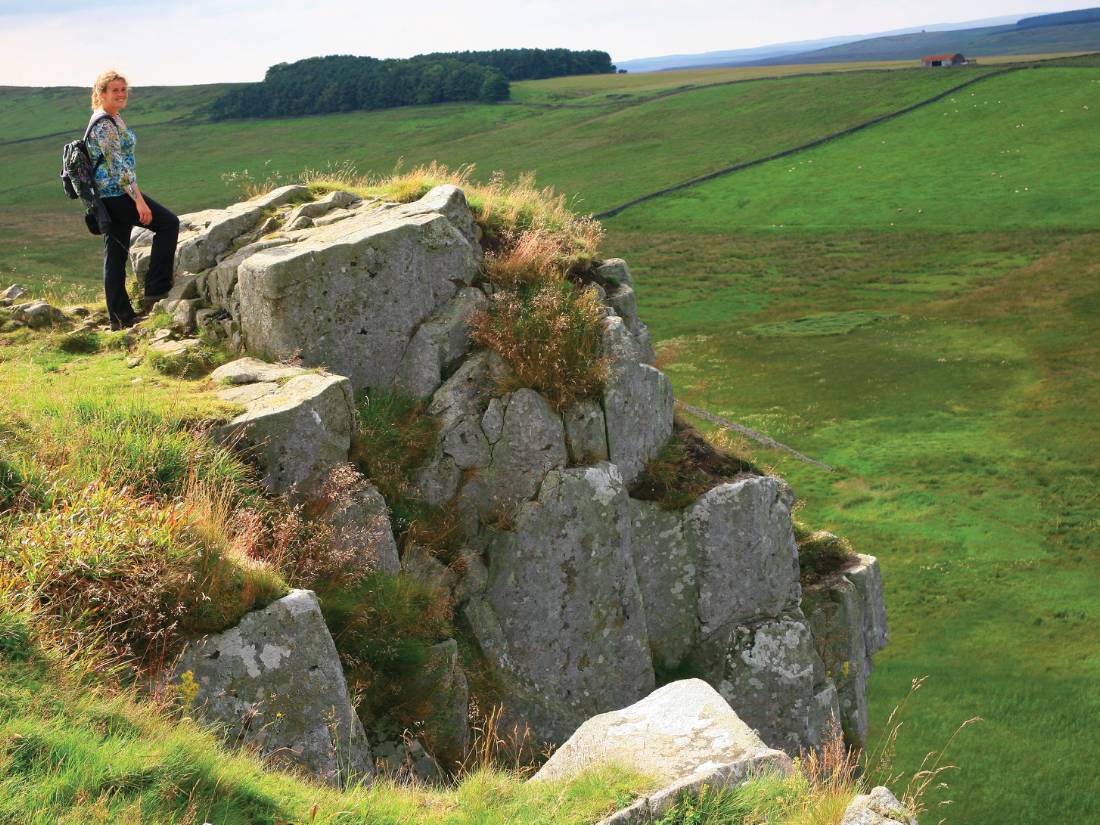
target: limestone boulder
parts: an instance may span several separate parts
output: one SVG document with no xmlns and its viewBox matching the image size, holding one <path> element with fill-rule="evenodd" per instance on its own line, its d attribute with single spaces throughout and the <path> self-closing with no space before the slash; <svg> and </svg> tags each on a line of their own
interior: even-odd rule
<svg viewBox="0 0 1100 825">
<path fill-rule="evenodd" d="M 796 609 L 785 615 L 733 626 L 703 641 L 700 658 L 708 679 L 746 722 L 771 746 L 796 754 L 820 736 L 820 732 L 811 729 L 820 723 L 817 696 L 825 686 L 819 687 L 815 667 L 817 660 L 810 631 L 801 612 Z"/>
<path fill-rule="evenodd" d="M 699 498 L 685 513 L 685 538 L 696 551 L 700 632 L 705 637 L 725 626 L 758 616 L 774 616 L 797 603 L 800 595 L 798 558 L 790 517 L 793 495 L 783 482 L 768 476 L 755 476 L 715 487 Z"/>
<path fill-rule="evenodd" d="M 341 376 L 303 370 L 283 383 L 267 382 L 239 385 L 220 392 L 219 397 L 229 402 L 243 404 L 245 411 L 214 431 L 216 437 L 248 452 L 259 466 L 265 486 L 273 494 L 309 495 L 316 492 L 333 469 L 347 462 L 355 419 L 354 404 L 350 382 Z"/>
<path fill-rule="evenodd" d="M 917 821 L 887 788 L 878 785 L 867 794 L 858 795 L 849 805 L 844 814 L 841 825 L 901 825 L 917 825 Z"/>
<path fill-rule="evenodd" d="M 699 634 L 698 600 L 698 555 L 685 539 L 682 513 L 662 510 L 657 504 L 630 499 L 631 546 L 646 616 L 647 632 L 655 665 L 669 671 L 677 669 L 689 655 L 697 643 Z"/>
<path fill-rule="evenodd" d="M 669 683 L 628 707 L 599 715 L 585 721 L 534 776 L 531 781 L 550 781 L 566 779 L 603 764 L 627 764 L 665 785 L 684 779 L 710 773 L 717 767 L 769 754 L 783 770 L 789 770 L 790 762 L 786 755 L 768 748 L 711 686 L 698 678 Z"/>
<path fill-rule="evenodd" d="M 574 465 L 594 464 L 608 460 L 607 431 L 603 409 L 597 401 L 583 399 L 564 411 L 563 415 L 570 463 Z"/>
<path fill-rule="evenodd" d="M 365 205 L 345 220 L 289 234 L 295 242 L 256 251 L 237 266 L 237 291 L 240 302 L 240 320 L 246 351 L 271 361 L 298 355 L 305 365 L 322 366 L 349 377 L 355 390 L 392 388 L 406 350 L 418 328 L 474 280 L 481 252 L 448 216 L 419 202 L 405 205 Z M 430 192 L 427 205 L 441 205 Z"/>
<path fill-rule="evenodd" d="M 835 682 L 838 695 L 839 717 L 846 741 L 851 745 L 862 747 L 866 744 L 868 729 L 867 691 L 872 665 L 872 656 L 885 642 L 884 612 L 877 559 L 859 554 L 846 568 L 806 588 L 801 605 L 809 621 L 816 648 L 830 679 Z"/>
<path fill-rule="evenodd" d="M 408 344 L 395 378 L 395 384 L 402 391 L 418 399 L 428 399 L 441 384 L 445 375 L 450 374 L 470 348 L 469 325 L 471 318 L 488 303 L 483 292 L 472 287 L 464 287 L 446 304 L 416 330 Z"/>
<path fill-rule="evenodd" d="M 513 530 L 497 532 L 488 539 L 489 579 L 483 595 L 469 599 L 464 613 L 491 669 L 509 687 L 511 709 L 529 724 L 537 740 L 564 741 L 587 717 L 636 702 L 654 688 L 654 677 L 640 595 L 629 544 L 631 526 L 628 498 L 617 467 L 607 462 L 593 467 L 550 471 L 535 500 L 519 505 Z"/>
<path fill-rule="evenodd" d="M 370 746 L 350 699 L 337 652 L 313 592 L 298 589 L 264 609 L 247 614 L 236 627 L 188 645 L 174 670 L 175 682 L 197 686 L 191 712 L 223 728 L 227 742 L 250 744 L 278 763 L 307 770 L 329 784 L 342 785 L 373 774 Z"/>
<path fill-rule="evenodd" d="M 395 574 L 400 570 L 397 546 L 393 534 L 388 507 L 382 495 L 374 485 L 348 464 L 334 468 L 318 494 L 325 505 L 321 515 L 333 531 L 333 549 L 336 554 L 355 558 L 361 565 L 363 570 Z"/>
<path fill-rule="evenodd" d="M 603 347 L 611 362 L 603 397 L 603 407 L 606 419 L 609 459 L 619 466 L 625 483 L 630 484 L 642 471 L 647 463 L 656 456 L 672 434 L 674 400 L 670 383 L 663 373 L 643 362 L 644 356 L 637 341 L 621 318 L 613 316 L 604 320 Z"/>
<path fill-rule="evenodd" d="M 508 520 L 515 505 L 534 496 L 551 470 L 565 466 L 568 460 L 562 419 L 543 396 L 531 389 L 521 389 L 502 398 L 503 418 L 500 434 L 487 459 L 459 493 L 458 506 L 467 521 L 467 532 L 474 532 L 479 520 L 487 517 L 492 521 Z M 479 435 L 489 447 L 482 430 Z"/>
<path fill-rule="evenodd" d="M 13 320 L 24 323 L 31 329 L 37 329 L 58 324 L 65 321 L 65 315 L 61 310 L 44 301 L 35 301 L 13 306 L 11 316 Z"/>
<path fill-rule="evenodd" d="M 210 378 L 216 382 L 231 385 L 241 385 L 273 382 L 277 383 L 284 382 L 305 372 L 301 367 L 281 364 L 273 364 L 250 357 L 244 357 L 218 367 L 210 374 Z"/>
<path fill-rule="evenodd" d="M 233 248 L 235 242 L 259 225 L 265 214 L 271 210 L 297 200 L 311 199 L 312 195 L 305 186 L 291 185 L 281 187 L 247 201 L 234 204 L 224 209 L 212 209 L 180 216 L 180 233 L 176 253 L 176 274 L 185 272 L 200 273 L 212 267 Z M 135 273 L 139 280 L 143 280 L 149 265 L 153 232 L 136 226 L 131 237 L 130 259 Z"/>
</svg>

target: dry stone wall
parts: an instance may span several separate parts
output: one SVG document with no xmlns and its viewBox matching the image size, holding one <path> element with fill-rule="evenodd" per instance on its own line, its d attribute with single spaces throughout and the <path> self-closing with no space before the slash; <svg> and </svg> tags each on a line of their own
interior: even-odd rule
<svg viewBox="0 0 1100 825">
<path fill-rule="evenodd" d="M 630 497 L 629 488 L 672 436 L 674 399 L 668 378 L 655 367 L 649 332 L 639 317 L 630 270 L 622 260 L 605 261 L 592 274 L 604 297 L 603 346 L 612 366 L 603 394 L 559 412 L 535 389 L 500 390 L 514 384 L 508 365 L 493 353 L 473 349 L 468 332 L 470 316 L 487 305 L 478 229 L 459 189 L 442 185 L 412 204 L 388 204 L 338 192 L 312 202 L 301 188 L 285 187 L 253 202 L 183 218 L 177 286 L 163 307 L 189 326 L 201 322 L 243 348 L 248 357 L 219 371 L 224 397 L 246 408 L 223 432 L 254 450 L 272 492 L 316 490 L 327 472 L 346 463 L 354 419 L 353 396 L 363 390 L 399 390 L 422 400 L 441 426 L 428 459 L 414 473 L 413 496 L 430 506 L 453 508 L 462 526 L 461 564 L 448 568 L 412 544 L 400 559 L 392 542 L 380 551 L 384 569 L 432 581 L 450 590 L 462 622 L 506 696 L 510 713 L 528 723 L 537 739 L 562 742 L 588 718 L 640 701 L 670 674 L 689 672 L 706 681 L 768 745 L 793 752 L 822 743 L 838 721 L 853 744 L 866 736 L 866 682 L 873 653 L 886 642 L 881 580 L 873 558 L 863 557 L 841 576 L 802 593 L 791 521 L 792 492 L 776 478 L 747 473 L 716 486 L 680 512 Z M 346 522 L 381 511 L 375 496 L 366 492 L 357 504 L 332 515 Z M 148 253 L 147 239 L 138 231 L 133 255 L 139 272 Z M 451 664 L 449 684 L 464 683 Z M 300 367 L 269 363 L 294 359 Z"/>
</svg>

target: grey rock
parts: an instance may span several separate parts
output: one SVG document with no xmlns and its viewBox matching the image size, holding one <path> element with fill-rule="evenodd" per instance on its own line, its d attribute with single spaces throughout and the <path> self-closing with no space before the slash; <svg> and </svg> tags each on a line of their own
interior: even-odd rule
<svg viewBox="0 0 1100 825">
<path fill-rule="evenodd" d="M 711 774 L 716 767 L 768 755 L 789 772 L 791 762 L 785 754 L 769 749 L 712 687 L 698 678 L 669 683 L 628 707 L 599 715 L 585 721 L 534 776 L 531 781 L 558 781 L 574 777 L 587 769 L 606 764 L 626 764 L 666 785 Z"/>
<path fill-rule="evenodd" d="M 492 398 L 489 402 L 481 421 L 481 426 L 483 433 L 490 444 L 494 444 L 498 441 L 503 428 L 505 403 L 499 398 Z"/>
<path fill-rule="evenodd" d="M 196 327 L 202 330 L 207 330 L 216 334 L 221 329 L 219 321 L 223 310 L 207 307 L 197 310 L 195 317 Z"/>
<path fill-rule="evenodd" d="M 477 244 L 480 234 L 463 192 L 460 188 L 446 183 L 434 188 L 414 204 L 409 214 L 437 213 L 443 215 L 473 244 Z"/>
<path fill-rule="evenodd" d="M 19 284 L 12 284 L 5 289 L 0 294 L 0 298 L 7 299 L 13 301 L 25 296 L 27 292 L 26 288 Z"/>
<path fill-rule="evenodd" d="M 799 602 L 799 568 L 790 515 L 793 498 L 788 487 L 773 477 L 758 476 L 718 486 L 704 494 L 685 512 L 685 531 L 697 554 L 699 599 L 698 612 L 703 638 L 730 624 L 760 616 L 774 616 Z"/>
<path fill-rule="evenodd" d="M 684 535 L 682 513 L 666 512 L 653 503 L 631 499 L 629 503 L 632 533 L 631 548 L 645 610 L 648 637 L 655 665 L 673 671 L 682 664 L 698 640 L 699 625 L 698 610 L 698 560 L 694 547 L 689 545 Z"/>
<path fill-rule="evenodd" d="M 333 549 L 338 553 L 354 553 L 362 562 L 365 570 L 396 574 L 400 568 L 396 543 L 393 534 L 387 505 L 384 498 L 374 485 L 348 464 L 331 471 L 320 493 L 322 499 L 328 502 L 322 516 L 333 529 Z"/>
<path fill-rule="evenodd" d="M 404 392 L 418 399 L 425 399 L 431 396 L 442 383 L 443 375 L 452 371 L 469 349 L 469 323 L 474 314 L 488 303 L 482 292 L 471 287 L 463 287 L 454 298 L 420 326 L 413 335 L 405 351 L 395 379 L 395 385 Z"/>
<path fill-rule="evenodd" d="M 616 283 L 633 287 L 634 282 L 625 260 L 618 258 L 606 259 L 601 265 L 596 268 L 595 272 L 598 277 L 609 282 L 613 288 Z"/>
<path fill-rule="evenodd" d="M 431 716 L 424 720 L 424 737 L 436 758 L 449 766 L 458 765 L 462 760 L 469 742 L 469 690 L 466 676 L 459 662 L 458 646 L 455 640 L 449 639 L 432 647 L 429 651 L 427 664 L 422 675 L 415 680 L 411 690 L 417 693 L 427 693 L 430 697 Z"/>
<path fill-rule="evenodd" d="M 271 395 L 278 390 L 279 385 L 274 382 L 261 382 L 248 384 L 234 385 L 229 388 L 218 393 L 218 398 L 230 404 L 246 406 L 253 402 Z"/>
<path fill-rule="evenodd" d="M 199 348 L 202 342 L 196 338 L 186 338 L 175 340 L 168 338 L 161 338 L 152 342 L 147 350 L 155 356 L 175 358 L 182 357 Z"/>
<path fill-rule="evenodd" d="M 233 385 L 258 383 L 259 382 L 280 382 L 305 373 L 303 368 L 294 366 L 268 363 L 252 357 L 244 357 L 218 367 L 211 373 L 210 378 L 216 382 Z"/>
<path fill-rule="evenodd" d="M 275 761 L 305 769 L 332 785 L 341 785 L 373 774 L 370 746 L 349 697 L 340 661 L 314 593 L 298 589 L 264 609 L 247 614 L 236 627 L 188 645 L 175 668 L 174 677 L 177 684 L 188 672 L 199 688 L 193 709 L 201 718 L 224 726 L 227 741 L 250 744 Z"/>
<path fill-rule="evenodd" d="M 241 263 L 253 254 L 263 250 L 285 245 L 291 241 L 285 238 L 265 238 L 245 246 L 220 260 L 207 276 L 208 290 L 208 300 L 216 306 L 222 307 L 234 317 L 239 317 L 239 301 L 234 300 L 237 281 L 237 272 Z"/>
<path fill-rule="evenodd" d="M 12 319 L 26 324 L 29 328 L 36 329 L 57 324 L 65 321 L 65 317 L 61 310 L 44 301 L 36 301 L 18 305 L 13 308 Z"/>
<path fill-rule="evenodd" d="M 306 215 L 298 215 L 287 220 L 286 230 L 291 231 L 305 229 L 313 226 L 314 222 L 312 218 Z"/>
<path fill-rule="evenodd" d="M 807 748 L 820 749 L 832 742 L 843 733 L 840 724 L 841 713 L 838 694 L 836 686 L 831 679 L 826 678 L 821 684 L 817 685 L 811 701 L 807 729 L 808 734 L 806 744 Z"/>
<path fill-rule="evenodd" d="M 254 456 L 262 471 L 262 480 L 269 492 L 276 494 L 291 493 L 305 495 L 314 493 L 333 468 L 347 462 L 355 416 L 353 399 L 350 382 L 341 376 L 307 372 L 292 378 L 269 393 L 248 402 L 246 411 L 215 430 L 216 437 L 240 446 Z"/>
<path fill-rule="evenodd" d="M 810 632 L 799 610 L 786 615 L 749 624 L 737 625 L 706 640 L 703 645 L 702 656 L 709 679 L 745 722 L 757 730 L 762 739 L 771 746 L 795 754 L 811 740 L 811 712 L 815 706 L 814 650 Z"/>
<path fill-rule="evenodd" d="M 176 300 L 172 306 L 171 313 L 173 327 L 180 331 L 185 333 L 194 331 L 196 327 L 196 318 L 198 310 L 202 307 L 202 302 L 197 299 Z"/>
<path fill-rule="evenodd" d="M 628 498 L 616 466 L 606 463 L 593 467 L 550 471 L 535 501 L 520 504 L 512 532 L 494 532 L 488 540 L 489 584 L 483 597 L 470 599 L 464 612 L 491 669 L 511 690 L 511 709 L 529 723 L 536 740 L 565 740 L 587 717 L 635 702 L 653 690 L 654 678 L 640 596 L 629 547 L 630 525 Z"/>
<path fill-rule="evenodd" d="M 312 197 L 305 186 L 283 186 L 268 193 L 228 208 L 197 213 L 189 218 L 186 232 L 182 232 L 176 251 L 176 267 L 185 272 L 201 272 L 216 264 L 222 256 L 231 250 L 233 243 L 259 224 L 264 217 L 265 210 L 281 206 L 299 198 Z"/>
<path fill-rule="evenodd" d="M 521 389 L 507 396 L 501 433 L 492 450 L 491 459 L 481 464 L 484 468 L 475 474 L 463 487 L 459 494 L 458 505 L 470 525 L 476 525 L 478 520 L 487 517 L 493 520 L 508 519 L 516 504 L 534 496 L 549 471 L 567 465 L 564 429 L 561 418 L 543 396 L 531 389 Z M 481 440 L 488 450 L 488 443 L 482 433 Z"/>
<path fill-rule="evenodd" d="M 445 778 L 442 768 L 433 756 L 424 749 L 419 740 L 407 733 L 403 738 L 377 740 L 372 750 L 378 772 L 399 784 L 415 783 L 422 785 L 441 784 Z"/>
<path fill-rule="evenodd" d="M 908 825 L 917 825 L 917 821 L 887 788 L 878 785 L 868 794 L 858 795 L 849 805 L 844 814 L 841 825 Z"/>
<path fill-rule="evenodd" d="M 323 365 L 349 377 L 354 388 L 388 389 L 392 386 L 405 351 L 416 330 L 476 276 L 479 256 L 466 236 L 445 215 L 417 203 L 384 208 L 367 207 L 337 224 L 305 230 L 295 243 L 261 250 L 247 257 L 237 268 L 240 321 L 247 351 L 274 361 L 298 354 L 306 365 Z"/>
<path fill-rule="evenodd" d="M 569 460 L 572 465 L 594 464 L 608 459 L 607 432 L 603 411 L 598 402 L 589 399 L 575 403 L 562 414 L 566 432 Z"/>
<path fill-rule="evenodd" d="M 855 587 L 861 599 L 863 608 L 865 645 L 869 657 L 886 646 L 888 642 L 888 630 L 881 570 L 877 559 L 871 555 L 856 554 L 856 561 L 844 570 L 844 575 Z"/>
<path fill-rule="evenodd" d="M 633 285 L 633 279 L 625 262 L 620 259 L 611 259 L 596 269 L 597 275 L 611 280 L 606 291 L 606 303 L 621 317 L 638 344 L 640 361 L 651 365 L 656 361 L 649 329 L 640 318 L 637 307 L 637 301 Z"/>
<path fill-rule="evenodd" d="M 872 665 L 873 645 L 882 643 L 885 630 L 872 614 L 882 610 L 881 580 L 878 575 L 877 560 L 869 556 L 858 556 L 848 568 L 808 587 L 803 594 L 802 606 L 810 625 L 816 649 L 830 678 L 835 682 L 839 701 L 839 718 L 847 744 L 857 747 L 865 747 L 868 730 L 868 709 L 866 696 Z M 865 586 L 862 591 L 852 580 L 859 580 Z"/>
<path fill-rule="evenodd" d="M 620 466 L 625 483 L 630 484 L 642 472 L 646 463 L 653 459 L 668 440 L 672 433 L 674 401 L 671 386 L 666 376 L 658 370 L 644 363 L 638 343 L 619 317 L 610 317 L 604 320 L 604 348 L 611 361 L 609 376 L 604 392 L 603 407 L 606 418 L 609 455 L 612 461 Z"/>
<path fill-rule="evenodd" d="M 200 279 L 198 275 L 186 273 L 182 273 L 174 278 L 172 286 L 166 295 L 165 300 L 170 302 L 191 299 L 195 299 L 200 297 L 199 288 Z"/>
</svg>

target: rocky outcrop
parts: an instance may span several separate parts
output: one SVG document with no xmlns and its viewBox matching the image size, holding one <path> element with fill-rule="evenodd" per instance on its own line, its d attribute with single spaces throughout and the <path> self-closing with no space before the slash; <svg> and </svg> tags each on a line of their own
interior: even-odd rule
<svg viewBox="0 0 1100 825">
<path fill-rule="evenodd" d="M 536 500 L 520 505 L 513 530 L 495 531 L 488 542 L 489 574 L 484 593 L 468 602 L 464 613 L 488 661 L 511 689 L 511 710 L 521 716 L 540 739 L 562 741 L 587 717 L 637 701 L 653 689 L 654 679 L 641 601 L 628 542 L 630 523 L 627 496 L 616 466 L 606 463 L 592 467 L 552 471 L 543 483 Z"/>
<path fill-rule="evenodd" d="M 241 329 L 248 352 L 272 360 L 298 356 L 306 366 L 323 366 L 349 378 L 356 390 L 368 387 L 385 390 L 393 385 L 405 353 L 417 330 L 475 278 L 480 251 L 442 212 L 428 211 L 416 203 L 408 205 L 364 205 L 343 221 L 306 230 L 292 243 L 258 250 L 241 261 L 237 269 Z M 463 199 L 462 193 L 452 187 L 450 200 Z"/>
<path fill-rule="evenodd" d="M 868 793 L 857 796 L 845 811 L 841 825 L 899 825 L 917 825 L 917 820 L 909 815 L 905 808 L 887 788 L 878 785 Z"/>
<path fill-rule="evenodd" d="M 604 347 L 611 361 L 609 376 L 602 399 L 606 422 L 609 459 L 619 466 L 625 483 L 630 484 L 642 471 L 646 463 L 654 458 L 672 434 L 674 400 L 670 383 L 663 373 L 643 362 L 645 354 L 623 320 L 617 317 L 610 317 L 605 321 Z"/>
<path fill-rule="evenodd" d="M 181 327 L 203 326 L 242 346 L 251 355 L 215 372 L 223 398 L 246 409 L 218 433 L 252 449 L 271 492 L 314 493 L 330 472 L 346 463 L 354 416 L 353 393 L 397 391 L 421 400 L 439 427 L 427 460 L 411 472 L 410 505 L 441 509 L 460 523 L 463 541 L 447 564 L 410 540 L 399 557 L 391 537 L 376 550 L 379 567 L 445 590 L 479 645 L 490 677 L 503 687 L 509 713 L 529 724 L 535 739 L 561 741 L 588 717 L 637 702 L 672 674 L 690 673 L 707 680 L 768 745 L 793 752 L 825 742 L 839 721 L 853 745 L 866 736 L 865 690 L 871 655 L 886 641 L 880 577 L 872 559 L 853 566 L 840 579 L 802 593 L 791 521 L 792 493 L 780 480 L 751 473 L 726 478 L 679 512 L 627 495 L 673 434 L 673 394 L 667 377 L 655 367 L 649 331 L 639 317 L 633 279 L 623 260 L 604 261 L 586 275 L 604 303 L 602 342 L 610 373 L 601 394 L 558 411 L 539 391 L 521 386 L 501 357 L 471 348 L 469 321 L 494 291 L 482 272 L 479 232 L 460 189 L 442 185 L 414 203 L 397 205 L 335 192 L 315 201 L 303 190 L 277 190 L 270 198 L 184 218 L 183 272 L 164 306 Z M 340 535 L 384 513 L 386 504 L 366 481 L 358 497 L 323 514 Z M 269 363 L 280 359 L 333 370 L 331 374 Z M 461 726 L 456 702 L 450 749 L 456 751 Z"/>
<path fill-rule="evenodd" d="M 184 696 L 193 691 L 192 712 L 223 727 L 227 743 L 252 745 L 275 762 L 304 769 L 330 784 L 341 785 L 373 774 L 370 746 L 350 699 L 338 655 L 323 619 L 316 597 L 311 591 L 296 590 L 262 610 L 247 614 L 236 627 L 189 645 L 176 665 L 174 678 Z"/>
<path fill-rule="evenodd" d="M 803 608 L 810 624 L 816 648 L 828 675 L 836 684 L 839 706 L 839 720 L 847 741 L 857 746 L 865 746 L 868 729 L 867 687 L 872 667 L 872 656 L 887 643 L 887 632 L 881 580 L 877 559 L 858 554 L 844 569 L 807 588 L 803 598 Z"/>
<path fill-rule="evenodd" d="M 768 748 L 707 683 L 695 679 L 671 683 L 631 706 L 587 720 L 532 778 L 533 782 L 565 780 L 601 764 L 628 764 L 655 779 L 660 788 L 604 821 L 608 823 L 638 823 L 652 821 L 662 816 L 684 793 L 735 787 L 764 773 L 787 774 L 791 769 L 791 760 L 785 753 Z"/>
<path fill-rule="evenodd" d="M 261 469 L 263 481 L 269 492 L 276 494 L 292 493 L 302 495 L 317 491 L 333 469 L 347 462 L 355 418 L 351 385 L 347 378 L 293 367 L 281 367 L 256 371 L 253 361 L 243 366 L 236 362 L 216 369 L 211 378 L 234 384 L 217 394 L 222 400 L 244 406 L 246 410 L 215 430 L 215 437 L 249 451 Z M 275 375 L 284 376 L 274 380 L 261 380 Z"/>
</svg>

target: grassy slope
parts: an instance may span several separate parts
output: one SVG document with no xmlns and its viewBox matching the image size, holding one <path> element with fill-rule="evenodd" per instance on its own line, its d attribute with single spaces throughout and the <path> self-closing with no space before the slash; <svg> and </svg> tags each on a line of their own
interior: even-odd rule
<svg viewBox="0 0 1100 825">
<path fill-rule="evenodd" d="M 832 477 L 776 453 L 771 459 L 806 501 L 805 520 L 846 535 L 884 561 L 892 644 L 879 656 L 872 684 L 872 713 L 877 726 L 913 676 L 932 675 L 900 749 L 899 765 L 909 771 L 963 719 L 978 714 L 988 721 L 958 741 L 949 822 L 1090 821 L 1100 816 L 1096 771 L 1100 747 L 1079 730 L 1100 712 L 1097 614 L 1100 484 L 1097 364 L 1100 357 L 1100 221 L 1090 143 L 1100 105 L 1100 70 L 1043 70 L 990 80 L 956 105 L 945 102 L 863 134 L 632 209 L 610 221 L 607 245 L 634 263 L 645 315 L 671 363 L 666 367 L 681 398 L 752 425 L 842 470 Z M 804 337 L 802 324 L 785 326 L 790 335 L 741 335 L 755 326 L 826 313 L 821 325 L 852 319 L 847 335 Z M 855 327 L 870 312 L 899 313 L 898 317 Z M 949 120 L 959 140 L 936 136 L 934 126 Z M 941 192 L 951 205 L 934 206 Z"/>
<path fill-rule="evenodd" d="M 732 228 L 793 227 L 827 231 L 836 227 L 967 230 L 1008 226 L 1092 227 L 1100 223 L 1100 205 L 1092 194 L 1100 180 L 1095 169 L 1095 136 L 1100 126 L 1100 73 L 1090 68 L 1043 68 L 990 79 L 910 115 L 841 141 L 642 205 L 623 215 L 622 225 L 652 225 L 658 220 L 687 221 L 698 230 L 715 231 Z"/>
<path fill-rule="evenodd" d="M 3 127 L 0 131 L 0 144 L 50 134 L 80 133 L 86 125 L 89 114 L 89 89 L 73 87 L 57 87 L 41 88 L 0 86 L 0 105 L 4 110 Z M 142 126 L 189 119 L 223 93 L 239 84 L 210 84 L 195 86 L 167 87 L 133 87 L 133 97 L 145 100 L 147 104 L 126 113 L 129 126 Z"/>
<path fill-rule="evenodd" d="M 882 61 L 910 59 L 918 60 L 924 55 L 960 52 L 968 57 L 981 56 L 1100 51 L 1100 23 L 1079 24 L 1020 29 L 1015 26 L 1000 26 L 951 31 L 919 33 L 873 38 L 782 58 L 782 62 L 827 63 L 869 60 Z"/>
<path fill-rule="evenodd" d="M 285 174 L 349 160 L 362 171 L 390 172 L 399 156 L 412 163 L 436 159 L 454 165 L 475 162 L 484 176 L 498 168 L 512 174 L 534 169 L 540 181 L 579 198 L 578 209 L 598 211 L 645 192 L 737 162 L 803 142 L 925 98 L 957 83 L 959 77 L 911 70 L 769 80 L 701 89 L 634 104 L 610 103 L 593 108 L 450 105 L 294 119 L 153 127 L 139 130 L 139 174 L 147 192 L 181 212 L 232 202 L 236 194 L 221 181 L 222 173 L 246 168 L 260 180 L 275 170 Z M 53 274 L 67 282 L 98 283 L 97 242 L 85 233 L 76 206 L 64 199 L 56 182 L 57 138 L 7 146 L 0 163 L 0 279 L 38 281 Z M 133 105 L 135 121 L 143 103 L 136 93 Z"/>
</svg>

